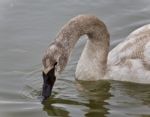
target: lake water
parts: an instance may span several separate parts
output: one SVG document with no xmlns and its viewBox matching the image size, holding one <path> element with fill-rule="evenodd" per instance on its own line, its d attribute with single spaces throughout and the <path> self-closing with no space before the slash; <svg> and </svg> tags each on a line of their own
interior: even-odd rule
<svg viewBox="0 0 150 117">
<path fill-rule="evenodd" d="M 80 84 L 76 83 L 74 79 L 75 68 L 86 39 L 80 40 L 75 49 L 68 65 L 62 75 L 57 81 L 53 90 L 52 97 L 43 104 L 41 102 L 39 97 L 41 93 L 42 82 L 41 71 L 41 60 L 43 55 L 43 51 L 47 48 L 50 42 L 54 39 L 56 34 L 63 25 L 71 18 L 79 14 L 91 14 L 95 15 L 105 22 L 110 33 L 111 39 L 111 48 L 115 47 L 120 42 L 124 40 L 127 35 L 135 29 L 145 24 L 150 23 L 150 0 L 76 0 L 0 0 L 0 74 L 0 117 L 53 117 L 57 116 L 62 117 L 150 117 L 150 85 L 143 85 L 130 83 L 126 83 L 114 81 L 84 82 Z"/>
</svg>

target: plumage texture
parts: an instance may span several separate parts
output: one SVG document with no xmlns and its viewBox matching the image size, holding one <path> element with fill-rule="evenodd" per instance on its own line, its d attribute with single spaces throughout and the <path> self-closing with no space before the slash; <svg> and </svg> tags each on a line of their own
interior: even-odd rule
<svg viewBox="0 0 150 117">
<path fill-rule="evenodd" d="M 142 83 L 150 83 L 150 24 L 148 24 L 138 29 L 133 32 L 121 43 L 110 52 L 109 51 L 108 60 L 108 65 L 109 71 L 108 69 L 109 74 L 106 78 L 117 80 L 128 81 Z"/>
<path fill-rule="evenodd" d="M 67 62 L 75 45 L 79 39 L 83 35 L 87 35 L 88 39 L 85 46 L 78 63 L 75 74 L 77 79 L 82 80 L 93 80 L 108 79 L 126 81 L 141 83 L 150 83 L 150 25 L 146 25 L 140 28 L 133 32 L 121 43 L 111 51 L 109 53 L 109 34 L 106 27 L 104 23 L 95 16 L 84 15 L 80 15 L 70 20 L 67 24 L 65 24 L 57 35 L 55 40 L 49 47 L 45 52 L 43 59 L 44 73 L 48 73 L 49 70 L 53 68 L 55 63 L 57 63 L 56 68 L 56 73 L 61 73 L 64 69 L 67 64 Z"/>
</svg>

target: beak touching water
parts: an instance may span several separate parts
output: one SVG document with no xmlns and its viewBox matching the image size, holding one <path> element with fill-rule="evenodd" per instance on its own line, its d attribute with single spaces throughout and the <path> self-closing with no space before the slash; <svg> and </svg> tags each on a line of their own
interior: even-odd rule
<svg viewBox="0 0 150 117">
<path fill-rule="evenodd" d="M 51 69 L 46 75 L 43 71 L 43 87 L 42 92 L 43 100 L 46 100 L 50 95 L 51 97 L 52 89 L 56 79 L 55 74 L 55 68 Z"/>
</svg>

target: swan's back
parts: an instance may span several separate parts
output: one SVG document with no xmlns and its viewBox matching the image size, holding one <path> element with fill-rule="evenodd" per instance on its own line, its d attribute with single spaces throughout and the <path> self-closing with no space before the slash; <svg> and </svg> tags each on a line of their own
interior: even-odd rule
<svg viewBox="0 0 150 117">
<path fill-rule="evenodd" d="M 136 30 L 129 35 L 126 40 L 121 43 L 110 52 L 108 56 L 108 66 L 110 66 L 109 73 L 110 77 L 115 80 L 121 80 L 143 83 L 150 83 L 150 24 L 148 25 L 146 25 Z"/>
</svg>

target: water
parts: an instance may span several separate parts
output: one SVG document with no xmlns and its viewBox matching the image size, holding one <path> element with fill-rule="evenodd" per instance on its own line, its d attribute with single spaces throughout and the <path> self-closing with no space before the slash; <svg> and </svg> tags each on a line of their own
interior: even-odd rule
<svg viewBox="0 0 150 117">
<path fill-rule="evenodd" d="M 41 102 L 39 96 L 41 92 L 42 81 L 41 74 L 41 61 L 43 52 L 54 38 L 56 34 L 64 23 L 65 23 L 71 18 L 79 14 L 92 14 L 97 16 L 105 22 L 109 30 L 111 37 L 111 48 L 115 47 L 120 42 L 133 30 L 145 24 L 150 23 L 150 0 L 83 0 L 85 1 L 77 0 L 28 0 L 0 0 L 0 74 L 0 117 L 52 117 L 56 116 L 63 117 L 150 117 L 150 85 L 144 85 L 111 81 L 87 82 L 77 83 L 74 78 L 75 67 L 86 39 L 81 40 L 74 51 L 69 63 L 62 75 L 57 81 L 53 90 L 52 97 L 43 104 Z"/>
</svg>

